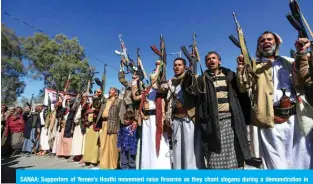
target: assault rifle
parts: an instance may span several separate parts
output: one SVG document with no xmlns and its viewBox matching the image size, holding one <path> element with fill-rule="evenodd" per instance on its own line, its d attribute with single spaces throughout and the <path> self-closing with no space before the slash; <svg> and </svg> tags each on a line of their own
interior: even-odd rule
<svg viewBox="0 0 313 184">
<path fill-rule="evenodd" d="M 189 48 L 191 47 L 192 49 L 190 54 L 185 46 L 181 46 L 181 50 L 184 54 L 185 56 L 188 60 L 190 64 L 187 70 L 190 70 L 192 73 L 197 74 L 197 62 L 201 61 L 200 60 L 199 52 L 197 46 L 196 38 L 197 36 L 195 32 L 193 34 L 193 44 L 189 46 Z"/>
<path fill-rule="evenodd" d="M 298 37 L 301 38 L 307 38 L 309 39 L 309 34 L 312 35 L 311 36 L 311 38 L 313 38 L 313 34 L 310 27 L 307 22 L 303 14 L 297 1 L 295 0 L 290 0 L 289 6 L 291 11 L 291 13 L 290 13 L 286 16 L 291 25 L 298 31 Z M 313 99 L 312 94 L 313 88 L 313 84 L 312 82 L 310 83 L 304 87 L 305 93 L 308 101 L 312 106 L 313 104 Z M 309 61 L 309 75 L 313 80 L 313 67 L 311 62 Z M 309 41 L 311 42 L 310 51 L 311 49 L 311 57 L 313 57 L 313 41 Z M 296 68 L 299 69 L 299 63 L 296 63 Z M 306 30 L 306 27 L 309 32 L 308 34 Z M 301 43 L 304 44 L 306 43 Z"/>
<path fill-rule="evenodd" d="M 241 52 L 244 58 L 244 63 L 247 70 L 248 71 L 256 78 L 257 78 L 256 73 L 255 75 L 256 65 L 256 61 L 250 57 L 246 43 L 246 42 L 243 31 L 236 17 L 236 15 L 233 11 L 233 16 L 235 21 L 239 42 L 233 35 L 229 36 L 230 40 L 239 48 L 241 49 Z"/>
<path fill-rule="evenodd" d="M 159 76 L 158 81 L 161 82 L 166 81 L 166 63 L 167 65 L 166 58 L 166 54 L 165 43 L 162 33 L 160 36 L 160 50 L 154 45 L 150 46 L 150 47 L 154 53 L 158 55 L 160 57 L 161 63 L 161 69 L 160 73 L 161 73 Z"/>
<path fill-rule="evenodd" d="M 127 54 L 127 50 L 121 34 L 119 34 L 119 38 L 121 46 L 121 51 L 115 50 L 115 54 L 116 54 L 120 56 L 121 56 L 120 71 L 123 71 L 124 73 L 124 66 L 126 66 L 127 72 L 127 73 L 131 72 L 129 73 L 135 73 L 133 72 L 138 70 L 137 69 L 133 61 L 134 60 L 131 60 L 128 53 Z M 128 69 L 130 68 L 131 70 Z"/>
<path fill-rule="evenodd" d="M 309 34 L 307 33 L 306 28 L 307 28 L 312 38 L 313 38 L 313 34 L 310 27 L 307 22 L 303 15 L 299 5 L 297 1 L 295 0 L 290 0 L 289 6 L 291 11 L 286 17 L 290 23 L 298 32 L 298 37 L 301 38 L 309 38 Z M 311 53 L 312 55 L 313 53 L 313 41 L 311 41 L 311 47 L 310 45 Z M 311 70 L 310 74 L 313 79 L 313 66 L 310 66 Z"/>
<path fill-rule="evenodd" d="M 286 17 L 290 23 L 298 32 L 299 37 L 302 38 L 309 38 L 308 34 L 305 28 L 306 26 L 312 38 L 313 36 L 313 34 L 306 20 L 303 15 L 299 5 L 297 1 L 295 0 L 290 0 L 289 6 L 291 11 Z M 311 47 L 312 49 L 312 44 Z"/>
<path fill-rule="evenodd" d="M 104 69 L 102 77 L 102 79 L 100 82 L 99 78 L 96 78 L 94 79 L 97 85 L 101 88 L 102 92 L 101 101 L 104 102 L 105 98 L 105 91 L 106 75 L 106 66 L 108 65 L 104 64 Z"/>
</svg>

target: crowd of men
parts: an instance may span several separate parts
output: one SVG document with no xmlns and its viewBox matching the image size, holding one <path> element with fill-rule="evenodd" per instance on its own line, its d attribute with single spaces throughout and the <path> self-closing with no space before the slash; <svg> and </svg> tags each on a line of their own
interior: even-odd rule
<svg viewBox="0 0 313 184">
<path fill-rule="evenodd" d="M 175 169 L 244 169 L 249 161 L 253 158 L 261 158 L 263 169 L 313 169 L 313 134 L 312 127 L 305 126 L 313 122 L 312 103 L 307 102 L 307 96 L 313 95 L 313 91 L 304 93 L 303 86 L 312 83 L 309 64 L 313 64 L 313 56 L 307 53 L 311 43 L 307 38 L 298 38 L 295 44 L 297 52 L 294 58 L 285 57 L 278 54 L 282 40 L 277 34 L 266 31 L 258 38 L 256 55 L 257 59 L 255 73 L 248 69 L 244 63 L 242 55 L 237 58 L 238 65 L 236 73 L 222 66 L 222 58 L 219 53 L 212 51 L 208 52 L 204 59 L 207 69 L 199 76 L 186 70 L 186 61 L 182 58 L 176 58 L 173 62 L 174 75 L 170 80 L 161 82 L 157 80 L 160 74 L 161 66 L 161 61 L 156 61 L 156 68 L 150 76 L 150 86 L 143 89 L 138 76 L 135 72 L 131 81 L 127 81 L 124 72 L 119 72 L 118 77 L 120 82 L 125 86 L 126 90 L 121 98 L 117 88 L 111 87 L 108 99 L 102 99 L 102 90 L 97 90 L 91 100 L 86 93 L 81 96 L 82 100 L 77 105 L 70 95 L 58 96 L 50 112 L 42 105 L 37 105 L 35 111 L 31 112 L 29 107 L 21 108 L 10 108 L 6 113 L 6 107 L 2 105 L 2 120 L 4 127 L 3 135 L 7 137 L 6 141 L 10 144 L 15 153 L 34 153 L 40 156 L 49 155 L 68 158 L 72 160 L 91 167 L 98 166 L 102 169 Z"/>
</svg>

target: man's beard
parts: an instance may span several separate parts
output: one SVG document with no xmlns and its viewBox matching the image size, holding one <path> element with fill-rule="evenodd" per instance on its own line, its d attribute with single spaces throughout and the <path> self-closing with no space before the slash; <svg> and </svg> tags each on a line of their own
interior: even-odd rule
<svg viewBox="0 0 313 184">
<path fill-rule="evenodd" d="M 276 50 L 276 44 L 272 46 L 270 50 L 265 51 L 261 48 L 260 47 L 260 52 L 262 56 L 267 57 L 273 56 L 275 54 Z"/>
</svg>

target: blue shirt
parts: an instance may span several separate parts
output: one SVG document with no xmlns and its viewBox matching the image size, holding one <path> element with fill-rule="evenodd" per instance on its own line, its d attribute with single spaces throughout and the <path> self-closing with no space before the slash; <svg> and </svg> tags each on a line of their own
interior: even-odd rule
<svg viewBox="0 0 313 184">
<path fill-rule="evenodd" d="M 119 130 L 118 133 L 118 138 L 117 147 L 121 149 L 121 151 L 130 151 L 131 156 L 132 155 L 136 155 L 137 149 L 137 138 L 136 133 L 137 135 L 137 130 L 132 131 L 131 129 L 131 125 L 122 125 Z"/>
</svg>

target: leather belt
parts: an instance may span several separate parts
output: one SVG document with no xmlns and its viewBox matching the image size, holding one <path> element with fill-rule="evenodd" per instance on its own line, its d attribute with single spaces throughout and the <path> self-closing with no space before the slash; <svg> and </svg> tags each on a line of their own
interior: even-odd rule
<svg viewBox="0 0 313 184">
<path fill-rule="evenodd" d="M 230 111 L 220 111 L 217 113 L 230 113 Z"/>
<path fill-rule="evenodd" d="M 104 121 L 107 121 L 108 119 L 108 117 L 102 117 L 103 122 Z"/>
<path fill-rule="evenodd" d="M 156 109 L 152 109 L 154 110 L 144 110 L 142 111 L 145 116 L 156 115 Z"/>
</svg>

